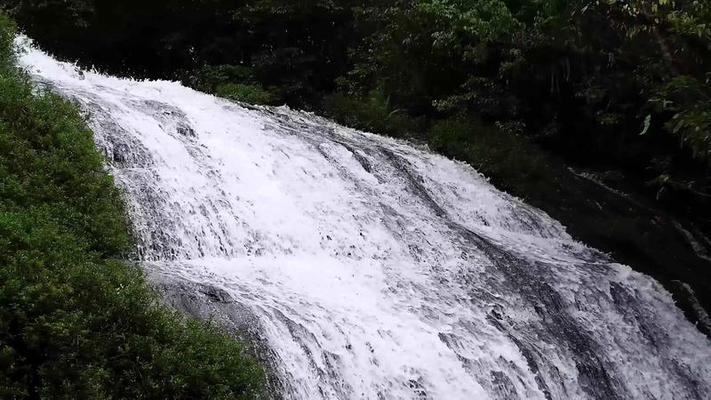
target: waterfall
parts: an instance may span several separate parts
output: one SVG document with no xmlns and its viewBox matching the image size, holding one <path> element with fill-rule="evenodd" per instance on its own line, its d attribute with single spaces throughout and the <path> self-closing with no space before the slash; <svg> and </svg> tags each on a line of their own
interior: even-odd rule
<svg viewBox="0 0 711 400">
<path fill-rule="evenodd" d="M 350 129 L 313 115 L 281 107 L 247 107 L 164 81 L 136 81 L 106 76 L 57 61 L 21 40 L 20 62 L 39 87 L 47 86 L 77 103 L 87 112 L 97 145 L 106 155 L 107 167 L 124 193 L 137 241 L 137 256 L 145 270 L 218 289 L 239 304 L 268 348 L 285 399 L 711 399 L 711 344 L 683 315 L 661 284 L 572 239 L 561 225 L 546 214 L 497 189 L 471 167 L 408 143 Z"/>
</svg>

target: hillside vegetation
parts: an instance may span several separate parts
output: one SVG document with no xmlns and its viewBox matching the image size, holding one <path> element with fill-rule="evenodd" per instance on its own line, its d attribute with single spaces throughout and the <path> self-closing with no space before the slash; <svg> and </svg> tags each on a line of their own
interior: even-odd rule
<svg viewBox="0 0 711 400">
<path fill-rule="evenodd" d="M 205 323 L 184 319 L 160 304 L 138 268 L 120 261 L 132 247 L 120 196 L 95 147 L 84 119 L 75 106 L 47 90 L 34 91 L 27 76 L 15 67 L 12 43 L 14 36 L 14 25 L 0 13 L 0 399 L 141 399 L 193 398 L 246 399 L 258 398 L 263 384 L 263 374 L 259 366 L 245 354 L 244 346 Z"/>
</svg>

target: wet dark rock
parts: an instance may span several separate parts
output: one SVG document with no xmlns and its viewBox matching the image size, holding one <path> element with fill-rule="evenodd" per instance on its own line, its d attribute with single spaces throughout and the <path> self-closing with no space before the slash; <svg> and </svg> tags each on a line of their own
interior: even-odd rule
<svg viewBox="0 0 711 400">
<path fill-rule="evenodd" d="M 160 294 L 165 303 L 185 315 L 207 321 L 211 321 L 242 342 L 248 344 L 248 351 L 264 366 L 267 373 L 267 387 L 269 399 L 276 400 L 282 399 L 284 391 L 284 382 L 276 373 L 276 359 L 262 336 L 258 321 L 248 309 L 237 302 L 225 291 L 216 287 L 187 281 L 170 274 L 164 274 L 157 270 L 149 270 L 149 276 L 151 284 Z"/>
</svg>

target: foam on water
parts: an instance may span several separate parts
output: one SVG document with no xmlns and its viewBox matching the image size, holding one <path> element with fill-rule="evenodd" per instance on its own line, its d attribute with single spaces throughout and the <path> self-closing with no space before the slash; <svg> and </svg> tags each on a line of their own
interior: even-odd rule
<svg viewBox="0 0 711 400">
<path fill-rule="evenodd" d="M 58 62 L 19 39 L 21 62 L 39 85 L 48 85 L 89 112 L 97 146 L 106 154 L 108 167 L 125 193 L 138 239 L 140 257 L 146 268 L 223 289 L 254 315 L 258 330 L 269 346 L 287 399 L 577 399 L 711 399 L 711 346 L 674 305 L 670 295 L 654 280 L 615 263 L 602 254 L 572 240 L 561 225 L 539 211 L 495 189 L 472 168 L 402 142 L 348 129 L 314 116 L 284 108 L 247 108 L 164 81 L 139 82 L 79 71 L 74 65 Z"/>
</svg>

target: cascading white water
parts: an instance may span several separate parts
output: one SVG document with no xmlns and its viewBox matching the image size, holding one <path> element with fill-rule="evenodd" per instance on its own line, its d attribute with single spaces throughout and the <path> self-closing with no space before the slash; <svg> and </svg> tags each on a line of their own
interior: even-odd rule
<svg viewBox="0 0 711 400">
<path fill-rule="evenodd" d="M 136 82 L 78 70 L 72 65 L 56 61 L 24 43 L 20 61 L 37 81 L 80 103 L 90 115 L 97 146 L 106 153 L 109 167 L 126 196 L 145 268 L 225 290 L 256 318 L 259 331 L 271 350 L 288 399 L 673 399 L 711 399 L 711 346 L 674 305 L 670 295 L 656 282 L 571 239 L 560 224 L 537 210 L 497 190 L 472 168 L 401 142 L 345 128 L 312 115 L 283 108 L 250 109 L 167 82 Z"/>
</svg>

